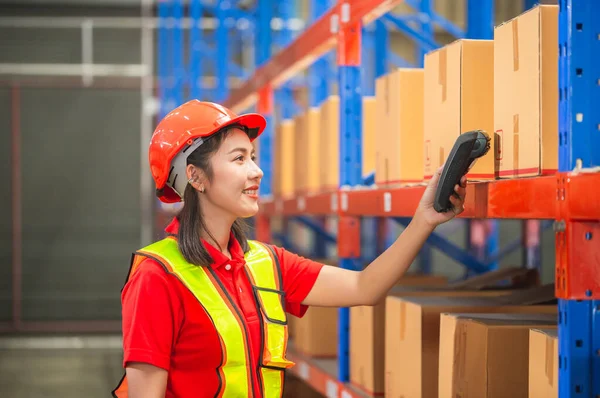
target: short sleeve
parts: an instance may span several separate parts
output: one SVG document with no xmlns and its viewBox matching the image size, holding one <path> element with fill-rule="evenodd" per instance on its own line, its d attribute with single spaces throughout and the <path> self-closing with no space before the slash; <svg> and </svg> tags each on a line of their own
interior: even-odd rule
<svg viewBox="0 0 600 398">
<path fill-rule="evenodd" d="M 141 263 L 138 270 L 125 285 L 121 295 L 122 307 L 123 345 L 124 352 L 123 367 L 129 362 L 144 362 L 168 370 L 173 345 L 177 338 L 178 331 L 183 320 L 182 301 L 173 283 L 172 276 L 165 272 L 161 265 L 152 260 L 148 259 Z"/>
<path fill-rule="evenodd" d="M 274 250 L 279 260 L 282 274 L 283 286 L 283 290 L 285 293 L 286 311 L 294 316 L 301 317 L 306 313 L 308 306 L 301 304 L 312 288 L 324 264 L 308 259 L 290 252 L 280 247 L 273 247 Z"/>
</svg>

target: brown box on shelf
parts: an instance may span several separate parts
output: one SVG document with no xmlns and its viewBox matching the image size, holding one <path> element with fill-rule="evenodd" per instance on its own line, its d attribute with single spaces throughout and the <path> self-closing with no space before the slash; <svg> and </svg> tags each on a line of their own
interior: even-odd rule
<svg viewBox="0 0 600 398">
<path fill-rule="evenodd" d="M 306 151 L 301 149 L 304 148 L 309 136 L 307 125 L 307 111 L 302 111 L 294 117 L 294 145 L 293 149 L 294 153 L 294 195 L 297 196 L 306 191 L 308 184 L 308 176 L 306 164 L 307 160 L 308 160 Z"/>
<path fill-rule="evenodd" d="M 295 187 L 295 183 L 294 179 L 295 175 L 295 153 L 294 149 L 295 143 L 294 132 L 294 121 L 289 119 L 281 121 L 276 127 L 274 140 L 275 144 L 274 158 L 276 175 L 274 177 L 274 182 L 273 191 L 275 196 L 282 197 L 290 197 L 294 195 Z"/>
<path fill-rule="evenodd" d="M 375 169 L 375 183 L 381 185 L 386 184 L 413 183 L 423 181 L 423 139 L 424 73 L 423 69 L 408 69 L 400 68 L 378 78 L 376 82 L 376 92 L 375 96 L 377 105 L 375 127 L 376 134 L 375 143 L 376 162 Z"/>
<path fill-rule="evenodd" d="M 555 328 L 557 323 L 557 314 L 510 314 L 506 313 L 490 314 L 454 314 L 450 313 L 441 315 L 440 326 L 439 369 L 439 398 L 453 398 L 458 396 L 466 398 L 509 397 L 528 397 L 529 344 L 530 328 L 542 327 L 547 328 Z"/>
<path fill-rule="evenodd" d="M 322 307 L 310 306 L 303 317 L 299 318 L 292 315 L 288 315 L 288 328 L 293 340 L 296 351 L 309 357 L 320 358 L 334 357 L 337 355 L 338 341 L 338 330 L 337 326 L 338 316 L 338 308 L 332 307 Z M 315 261 L 333 266 L 338 266 L 338 259 L 330 258 L 332 259 L 312 259 Z"/>
<path fill-rule="evenodd" d="M 287 316 L 294 319 L 292 320 L 293 327 L 292 334 L 294 338 L 294 347 L 298 352 L 307 356 L 316 358 L 333 357 L 337 356 L 338 340 L 338 330 L 337 326 L 338 320 L 338 309 L 333 307 L 311 307 L 302 318 L 298 318 L 291 316 Z"/>
<path fill-rule="evenodd" d="M 362 174 L 364 178 L 369 174 L 375 172 L 375 142 L 377 130 L 376 129 L 376 121 L 377 105 L 375 97 L 367 96 L 363 96 L 362 135 Z"/>
<path fill-rule="evenodd" d="M 384 393 L 385 337 L 386 300 L 383 300 L 375 306 L 358 306 L 350 309 L 350 378 L 353 385 L 370 394 L 380 394 Z M 488 297 L 507 296 L 514 293 L 510 290 L 476 290 L 484 289 L 505 278 L 518 274 L 514 271 L 499 271 L 490 273 L 486 278 L 482 277 L 473 278 L 472 284 L 467 281 L 450 285 L 446 277 L 442 276 L 415 274 L 406 274 L 392 290 L 389 295 L 400 297 L 437 296 L 466 297 Z"/>
<path fill-rule="evenodd" d="M 305 129 L 305 140 L 301 142 L 301 146 L 297 148 L 297 152 L 302 153 L 303 160 L 302 169 L 305 174 L 305 188 L 302 193 L 308 194 L 318 192 L 319 188 L 320 158 L 319 154 L 320 146 L 320 108 L 309 108 L 306 113 L 304 121 Z"/>
<path fill-rule="evenodd" d="M 498 176 L 502 178 L 533 176 L 541 174 L 554 174 L 558 168 L 558 107 L 559 99 L 558 76 L 558 5 L 542 5 L 533 8 L 513 19 L 496 27 L 494 31 L 494 61 L 495 65 L 494 102 L 494 127 L 498 140 L 494 150 L 498 168 Z"/>
<path fill-rule="evenodd" d="M 424 169 L 425 179 L 430 179 L 439 167 L 444 164 L 459 134 L 474 130 L 484 130 L 490 135 L 492 148 L 494 137 L 493 131 L 494 125 L 494 44 L 492 40 L 475 40 L 461 39 L 426 54 L 424 64 L 425 73 L 424 122 Z M 472 179 L 490 180 L 495 178 L 494 150 L 490 151 L 478 160 L 467 176 Z"/>
<path fill-rule="evenodd" d="M 319 187 L 320 191 L 328 191 L 337 189 L 339 180 L 339 97 L 336 95 L 332 95 L 325 100 L 321 105 L 319 129 L 320 133 L 319 164 L 320 162 L 319 173 Z"/>
<path fill-rule="evenodd" d="M 389 296 L 386 301 L 385 342 L 386 349 L 385 362 L 385 376 L 386 396 L 396 396 L 433 398 L 438 396 L 438 362 L 440 319 L 440 314 L 446 312 L 479 313 L 544 313 L 557 314 L 557 305 L 502 305 L 510 294 L 497 297 L 399 297 Z M 412 358 L 408 362 L 405 358 Z"/>
<path fill-rule="evenodd" d="M 528 398 L 558 398 L 558 338 L 557 329 L 541 329 L 537 328 L 530 330 L 529 339 L 529 383 Z"/>
</svg>

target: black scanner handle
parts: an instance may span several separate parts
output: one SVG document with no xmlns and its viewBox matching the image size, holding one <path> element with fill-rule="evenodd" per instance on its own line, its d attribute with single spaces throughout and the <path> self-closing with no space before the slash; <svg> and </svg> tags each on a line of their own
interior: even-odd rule
<svg viewBox="0 0 600 398">
<path fill-rule="evenodd" d="M 452 206 L 450 199 L 451 195 L 456 195 L 453 188 L 459 183 L 461 178 L 465 175 L 474 164 L 477 159 L 485 155 L 490 150 L 490 138 L 483 130 L 475 130 L 461 134 L 456 141 L 444 165 L 436 191 L 434 202 L 434 209 L 438 212 L 445 212 L 451 210 Z"/>
</svg>

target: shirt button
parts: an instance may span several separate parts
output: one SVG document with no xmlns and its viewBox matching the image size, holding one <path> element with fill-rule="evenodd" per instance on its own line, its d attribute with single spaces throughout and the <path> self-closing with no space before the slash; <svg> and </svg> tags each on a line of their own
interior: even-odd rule
<svg viewBox="0 0 600 398">
<path fill-rule="evenodd" d="M 226 264 L 225 267 L 225 269 L 229 271 L 230 269 L 231 271 L 231 265 L 230 264 Z"/>
</svg>

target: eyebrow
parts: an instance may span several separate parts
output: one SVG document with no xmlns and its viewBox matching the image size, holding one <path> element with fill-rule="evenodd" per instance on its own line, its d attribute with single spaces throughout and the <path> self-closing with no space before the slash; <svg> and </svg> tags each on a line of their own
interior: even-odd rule
<svg viewBox="0 0 600 398">
<path fill-rule="evenodd" d="M 243 147 L 237 147 L 228 152 L 228 154 L 230 154 L 236 152 L 241 152 L 245 154 L 248 153 L 248 149 Z M 253 147 L 251 151 L 253 154 L 255 151 L 255 149 Z"/>
</svg>

